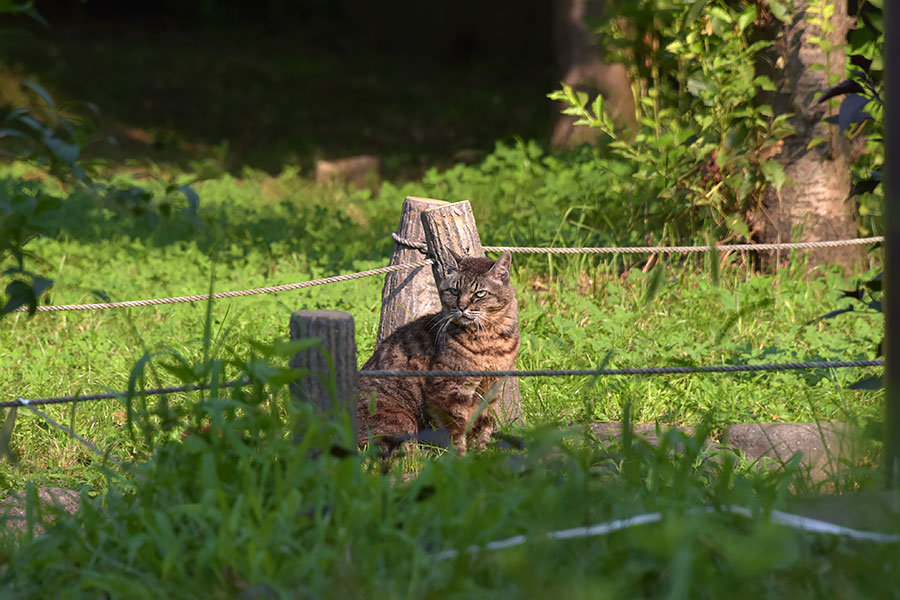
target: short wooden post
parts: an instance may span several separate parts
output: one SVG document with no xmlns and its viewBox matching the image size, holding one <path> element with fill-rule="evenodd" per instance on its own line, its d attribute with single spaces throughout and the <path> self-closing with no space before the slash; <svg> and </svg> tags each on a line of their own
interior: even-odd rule
<svg viewBox="0 0 900 600">
<path fill-rule="evenodd" d="M 485 256 L 477 229 L 471 206 L 467 200 L 425 210 L 421 216 L 424 233 L 430 256 L 434 261 L 432 268 L 434 279 L 432 287 L 446 276 L 448 262 L 452 261 L 451 248 L 458 256 Z M 504 388 L 503 397 L 499 405 L 499 425 L 506 425 L 520 418 L 522 412 L 518 382 L 516 378 L 510 378 Z"/>
<path fill-rule="evenodd" d="M 427 267 L 418 267 L 413 270 L 387 273 L 383 287 L 381 313 L 376 341 L 376 345 L 380 343 L 399 327 L 421 316 L 440 311 L 441 305 L 430 271 Z M 424 210 L 449 204 L 443 201 L 425 198 L 407 197 L 403 204 L 397 235 L 408 240 L 424 242 L 424 234 L 422 226 L 421 215 Z M 394 265 L 420 261 L 425 257 L 419 250 L 396 243 L 389 264 Z"/>
<path fill-rule="evenodd" d="M 290 340 L 314 338 L 320 340 L 320 344 L 295 355 L 290 359 L 290 367 L 310 370 L 311 375 L 291 384 L 292 395 L 312 403 L 323 412 L 342 410 L 348 411 L 352 425 L 352 431 L 356 432 L 356 408 L 358 396 L 357 379 L 357 361 L 354 318 L 347 312 L 328 310 L 300 310 L 292 314 L 290 322 Z"/>
</svg>

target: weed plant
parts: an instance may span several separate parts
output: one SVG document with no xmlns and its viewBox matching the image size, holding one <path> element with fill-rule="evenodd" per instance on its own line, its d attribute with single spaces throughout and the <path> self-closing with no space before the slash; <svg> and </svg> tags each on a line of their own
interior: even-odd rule
<svg viewBox="0 0 900 600">
<path fill-rule="evenodd" d="M 780 471 L 764 471 L 704 442 L 730 423 L 762 421 L 845 421 L 859 432 L 876 431 L 884 392 L 848 388 L 865 373 L 854 370 L 651 377 L 522 379 L 524 421 L 511 430 L 523 443 L 465 457 L 434 450 L 386 461 L 356 448 L 346 417 L 316 414 L 288 394 L 288 383 L 309 374 L 288 368 L 288 358 L 308 342 L 286 343 L 289 315 L 297 309 L 345 309 L 356 319 L 360 364 L 373 350 L 382 281 L 372 278 L 286 293 L 216 302 L 100 311 L 5 315 L 0 324 L 0 387 L 6 400 L 127 389 L 117 400 L 46 407 L 50 416 L 101 447 L 101 457 L 29 410 L 20 409 L 11 441 L 14 461 L 0 463 L 0 492 L 28 491 L 25 529 L 7 529 L 0 540 L 0 598 L 551 597 L 897 597 L 900 568 L 896 547 L 805 533 L 770 524 L 772 510 L 791 509 L 798 493 L 871 490 L 882 484 L 874 469 L 834 463 L 843 473 L 817 481 L 791 458 Z M 665 21 L 667 37 L 693 32 L 693 38 L 656 47 L 677 57 L 677 78 L 694 98 L 730 109 L 722 122 L 697 109 L 665 113 L 648 94 L 640 107 L 654 129 L 642 160 L 622 160 L 628 144 L 550 157 L 533 141 L 499 145 L 481 164 L 429 170 L 420 181 L 366 190 L 312 183 L 291 166 L 275 176 L 247 168 L 224 173 L 227 145 L 188 172 L 158 167 L 95 176 L 106 195 L 88 194 L 17 162 L 0 171 L 0 202 L 23 195 L 44 200 L 39 214 L 11 201 L 2 206 L 26 221 L 9 229 L 42 236 L 26 241 L 31 281 L 55 283 L 41 301 L 63 303 L 149 298 L 261 287 L 384 265 L 403 196 L 471 199 L 485 245 L 643 245 L 746 236 L 736 216 L 763 179 L 777 185 L 779 171 L 744 150 L 777 142 L 778 134 L 753 140 L 729 126 L 747 117 L 780 132 L 761 109 L 749 116 L 733 110 L 753 86 L 769 85 L 730 59 L 753 51 L 743 34 L 758 9 L 720 8 L 711 21 L 697 21 L 699 3 L 679 4 L 679 11 L 648 15 Z M 873 358 L 882 335 L 881 314 L 853 310 L 823 321 L 817 317 L 840 308 L 855 281 L 827 268 L 810 273 L 800 254 L 776 274 L 754 273 L 752 259 L 739 255 L 673 258 L 517 255 L 514 262 L 523 342 L 518 368 L 636 367 Z M 585 539 L 547 540 L 548 532 L 659 511 L 661 521 Z M 36 485 L 79 488 L 82 508 L 72 517 L 36 503 Z M 653 447 L 631 433 L 630 422 L 698 424 L 695 437 L 669 431 Z M 713 28 L 717 59 L 732 70 L 711 70 L 691 59 L 707 23 Z M 150 386 L 205 383 L 203 392 L 148 397 L 141 392 Z M 596 439 L 588 423 L 623 420 L 625 433 L 616 441 Z M 520 535 L 525 543 L 498 550 L 467 552 L 468 548 Z M 700 120 L 661 136 L 659 125 L 689 114 Z M 173 131 L 143 131 L 165 146 L 185 146 Z M 410 161 L 410 156 L 389 156 L 389 170 Z M 745 177 L 750 166 L 762 169 L 762 180 Z M 746 506 L 749 519 L 722 509 Z M 884 532 L 900 529 L 895 519 L 880 524 Z M 230 388 L 222 382 L 247 378 L 248 385 Z M 862 278 L 880 268 L 875 258 Z"/>
<path fill-rule="evenodd" d="M 468 458 L 436 453 L 386 464 L 369 454 L 357 455 L 345 421 L 329 421 L 290 400 L 286 382 L 303 374 L 287 369 L 289 314 L 297 309 L 345 309 L 356 318 L 360 363 L 373 351 L 382 281 L 372 278 L 287 293 L 194 304 L 98 311 L 9 316 L 0 321 L 0 385 L 7 399 L 131 389 L 121 400 L 46 407 L 46 412 L 125 464 L 117 468 L 28 410 L 20 410 L 11 444 L 19 462 L 0 466 L 4 491 L 32 490 L 25 532 L 8 532 L 1 548 L 0 598 L 374 597 L 616 597 L 891 596 L 897 588 L 897 548 L 807 534 L 770 524 L 770 510 L 790 508 L 795 491 L 868 489 L 880 485 L 872 470 L 815 482 L 792 462 L 781 472 L 765 472 L 703 446 L 703 436 L 728 423 L 759 420 L 840 420 L 862 425 L 878 419 L 883 392 L 846 389 L 861 374 L 847 371 L 602 379 L 522 379 L 525 423 L 513 432 L 525 439 L 524 451 L 494 449 Z M 623 227 L 593 228 L 579 210 L 562 210 L 579 194 L 593 194 L 562 159 L 543 158 L 531 145 L 503 147 L 481 167 L 430 173 L 421 184 L 383 185 L 380 192 L 314 186 L 290 170 L 275 178 L 254 171 L 198 182 L 200 226 L 185 211 L 143 212 L 79 202 L 77 194 L 61 205 L 54 235 L 30 241 L 36 271 L 56 281 L 46 301 L 62 303 L 159 297 L 266 286 L 384 265 L 404 194 L 459 200 L 470 194 L 485 244 L 624 244 L 640 238 Z M 651 269 L 639 259 L 539 256 L 516 256 L 514 277 L 521 308 L 521 368 L 706 364 L 873 357 L 881 332 L 880 317 L 856 311 L 823 321 L 815 318 L 835 308 L 850 282 L 833 270 L 809 278 L 801 257 L 775 275 L 755 274 L 737 257 L 727 257 L 710 270 L 707 257 L 676 259 Z M 593 438 L 586 422 L 630 418 L 644 422 L 703 423 L 695 439 L 671 432 L 654 448 L 629 435 L 614 443 Z M 34 485 L 81 488 L 82 508 L 74 517 L 60 515 L 42 536 L 32 528 L 54 512 L 35 503 Z M 544 533 L 657 511 L 663 521 L 588 539 L 548 541 Z M 526 545 L 441 560 L 438 553 L 524 534 Z M 148 386 L 210 382 L 207 392 L 150 398 L 139 393 Z M 605 217 L 615 226 L 633 218 L 611 197 Z M 746 505 L 755 515 L 749 519 L 714 509 L 724 505 Z M 162 179 L 145 187 L 162 198 L 173 181 Z M 246 388 L 224 389 L 220 382 L 248 377 Z"/>
<path fill-rule="evenodd" d="M 30 411 L 20 409 L 10 445 L 17 462 L 0 464 L 0 489 L 31 492 L 26 530 L 4 539 L 0 597 L 457 597 L 559 594 L 593 597 L 760 595 L 885 595 L 895 588 L 896 550 L 798 533 L 768 524 L 768 511 L 788 506 L 793 492 L 820 488 L 792 463 L 782 473 L 761 473 L 729 454 L 716 457 L 700 441 L 726 424 L 762 420 L 841 420 L 863 428 L 879 418 L 883 392 L 846 389 L 861 374 L 849 371 L 597 379 L 522 379 L 524 422 L 511 432 L 526 438 L 524 451 L 491 450 L 479 456 L 427 455 L 386 465 L 371 455 L 356 455 L 345 423 L 324 420 L 291 401 L 285 384 L 301 374 L 287 368 L 289 315 L 297 309 L 346 309 L 356 320 L 360 363 L 373 351 L 382 281 L 372 278 L 287 293 L 204 303 L 99 311 L 7 315 L 0 323 L 0 387 L 9 399 L 128 389 L 119 400 L 46 407 L 48 415 L 92 441 L 124 467 L 116 467 Z M 428 172 L 420 183 L 384 184 L 378 192 L 312 184 L 291 168 L 276 177 L 252 170 L 196 181 L 196 175 L 152 169 L 141 175 L 117 174 L 103 184 L 124 194 L 107 202 L 66 190 L 20 163 L 6 167 L 1 184 L 11 191 L 25 179 L 35 195 L 66 196 L 41 220 L 43 236 L 29 241 L 31 270 L 54 283 L 43 301 L 65 303 L 162 297 L 267 286 L 380 266 L 385 262 L 404 195 L 472 200 L 485 245 L 631 245 L 671 241 L 661 214 L 628 199 L 636 190 L 626 166 L 587 149 L 567 157 L 549 157 L 533 142 L 497 146 L 481 165 Z M 677 258 L 653 268 L 643 257 L 516 256 L 515 267 L 523 342 L 519 368 L 680 365 L 871 358 L 882 333 L 880 316 L 855 311 L 824 321 L 815 318 L 834 309 L 852 283 L 833 270 L 808 276 L 801 256 L 775 275 L 754 274 L 741 256 Z M 669 433 L 655 449 L 628 435 L 616 444 L 592 438 L 587 422 L 631 418 L 642 422 L 703 423 L 695 439 Z M 544 533 L 650 511 L 664 514 L 662 522 L 585 540 L 541 541 Z M 82 489 L 82 511 L 45 524 L 49 512 L 35 503 L 34 485 Z M 439 560 L 438 553 L 525 534 L 528 544 L 495 552 Z M 139 393 L 150 386 L 210 382 L 209 391 L 150 398 Z M 825 481 L 830 490 L 848 490 L 878 486 L 870 470 Z M 695 509 L 733 504 L 750 507 L 753 519 Z M 221 382 L 246 377 L 252 385 L 227 391 Z M 201 202 L 170 192 L 189 184 Z"/>
<path fill-rule="evenodd" d="M 898 582 L 896 547 L 831 538 L 771 525 L 769 512 L 786 506 L 792 489 L 805 481 L 800 470 L 760 473 L 729 454 L 704 447 L 705 426 L 695 437 L 669 432 L 655 448 L 628 434 L 617 443 L 604 443 L 576 429 L 545 428 L 526 435 L 522 451 L 491 449 L 475 456 L 435 455 L 421 463 L 415 477 L 369 453 L 349 452 L 354 442 L 346 418 L 326 418 L 290 398 L 285 382 L 303 374 L 275 366 L 298 345 L 261 346 L 243 359 L 211 357 L 190 369 L 213 386 L 175 412 L 189 424 L 174 437 L 165 425 L 135 418 L 125 425 L 150 440 L 150 459 L 129 461 L 121 470 L 104 465 L 108 491 L 93 498 L 84 490 L 81 509 L 72 519 L 60 514 L 53 525 L 45 523 L 50 510 L 33 508 L 22 534 L 5 536 L 0 596 L 12 598 L 81 597 L 165 598 L 526 597 L 566 596 L 591 598 L 676 597 L 892 597 Z M 662 513 L 662 521 L 586 539 L 547 540 L 546 533 L 648 512 Z M 465 551 L 510 536 L 526 536 L 524 545 L 499 550 Z M 215 384 L 230 375 L 226 364 L 250 380 L 249 386 L 227 390 Z M 715 507 L 745 505 L 754 516 L 742 518 Z M 34 535 L 37 523 L 49 527 L 45 535 Z M 174 409 L 158 404 L 157 415 Z"/>
<path fill-rule="evenodd" d="M 524 144 L 500 148 L 482 165 L 429 173 L 421 183 L 395 186 L 386 182 L 378 192 L 312 184 L 290 169 L 275 178 L 256 171 L 193 183 L 200 196 L 200 226 L 185 211 L 127 211 L 72 196 L 63 203 L 51 236 L 30 241 L 38 274 L 57 281 L 45 301 L 71 303 L 177 296 L 205 292 L 212 277 L 215 291 L 256 288 L 385 265 L 403 196 L 426 195 L 452 200 L 471 198 L 485 244 L 584 245 L 640 243 L 641 237 L 628 229 L 634 217 L 610 189 L 605 217 L 613 226 L 600 230 L 588 225 L 587 211 L 562 209 L 600 192 L 604 180 L 576 177 L 584 168 L 574 159 L 543 157 L 536 145 Z M 518 368 L 632 367 L 873 358 L 882 331 L 879 315 L 855 311 L 823 322 L 815 318 L 840 306 L 842 291 L 854 284 L 832 270 L 808 278 L 801 256 L 775 275 L 755 274 L 736 256 L 722 258 L 717 283 L 709 275 L 708 257 L 674 258 L 650 271 L 641 257 L 610 257 L 517 255 L 514 260 L 523 338 Z M 286 339 L 290 312 L 301 309 L 348 310 L 356 320 L 360 364 L 372 353 L 380 305 L 381 278 L 369 278 L 287 293 L 232 299 L 214 305 L 208 332 L 203 303 L 112 310 L 8 316 L 0 324 L 0 388 L 8 399 L 126 390 L 137 362 L 143 361 L 139 385 L 177 385 L 179 377 L 161 366 L 174 352 L 190 364 L 203 360 L 207 341 L 214 355 L 249 352 L 253 342 L 269 344 Z M 696 423 L 708 418 L 716 428 L 732 423 L 777 420 L 839 420 L 864 425 L 879 418 L 883 393 L 846 388 L 864 374 L 855 370 L 615 378 L 539 378 L 520 381 L 527 425 L 619 420 L 628 405 L 639 422 Z M 7 489 L 20 489 L 26 476 L 45 483 L 106 485 L 89 451 L 27 412 L 20 415 L 12 443 L 20 464 L 0 468 Z M 114 401 L 51 407 L 47 412 L 121 459 L 148 456 L 144 443 L 128 435 L 124 404 Z M 142 186 L 163 198 L 169 187 L 187 182 L 188 174 L 145 179 Z M 8 177 L 29 177 L 23 167 L 13 166 Z M 174 396 L 173 402 L 194 402 L 193 395 Z M 119 175 L 123 188 L 132 181 Z"/>
</svg>

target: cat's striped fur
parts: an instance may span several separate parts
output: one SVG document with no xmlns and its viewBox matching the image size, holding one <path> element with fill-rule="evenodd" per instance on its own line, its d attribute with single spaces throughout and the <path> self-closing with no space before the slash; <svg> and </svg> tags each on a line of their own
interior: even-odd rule
<svg viewBox="0 0 900 600">
<path fill-rule="evenodd" d="M 520 343 L 515 293 L 509 281 L 510 253 L 505 253 L 496 261 L 482 257 L 456 258 L 438 287 L 443 311 L 421 317 L 397 329 L 377 347 L 373 355 L 364 365 L 363 370 L 498 370 L 513 369 Z M 361 392 L 358 407 L 358 438 L 361 445 L 371 439 L 382 442 L 389 437 L 410 437 L 423 430 L 434 427 L 446 427 L 458 452 L 464 453 L 468 447 L 482 448 L 489 440 L 494 426 L 494 409 L 499 393 L 474 421 L 470 422 L 496 379 L 490 378 L 370 378 L 362 377 L 359 382 Z"/>
</svg>

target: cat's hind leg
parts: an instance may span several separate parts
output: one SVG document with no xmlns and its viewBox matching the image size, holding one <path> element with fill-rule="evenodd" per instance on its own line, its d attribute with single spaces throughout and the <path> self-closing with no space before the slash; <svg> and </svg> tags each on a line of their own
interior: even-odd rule
<svg viewBox="0 0 900 600">
<path fill-rule="evenodd" d="M 366 446 L 371 439 L 389 453 L 410 440 L 414 440 L 419 428 L 417 416 L 414 411 L 404 404 L 395 401 L 380 393 L 376 394 L 373 400 L 370 393 L 362 393 L 357 408 L 357 418 L 358 426 L 357 437 L 360 446 Z"/>
<path fill-rule="evenodd" d="M 490 441 L 494 427 L 494 420 L 493 407 L 489 406 L 476 418 L 469 434 L 471 441 L 469 445 L 475 449 L 484 449 Z"/>
<path fill-rule="evenodd" d="M 468 444 L 466 432 L 471 417 L 474 411 L 470 404 L 470 399 L 454 402 L 431 402 L 428 407 L 428 413 L 433 425 L 446 429 L 450 435 L 452 443 L 460 455 L 466 454 Z"/>
</svg>

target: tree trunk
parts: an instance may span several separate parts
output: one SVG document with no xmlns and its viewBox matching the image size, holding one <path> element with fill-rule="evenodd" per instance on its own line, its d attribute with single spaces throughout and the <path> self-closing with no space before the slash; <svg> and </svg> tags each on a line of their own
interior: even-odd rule
<svg viewBox="0 0 900 600">
<path fill-rule="evenodd" d="M 785 139 L 775 159 L 782 165 L 786 178 L 780 191 L 770 185 L 764 192 L 761 206 L 748 217 L 755 238 L 761 243 L 846 239 L 858 237 L 857 205 L 850 197 L 850 164 L 855 158 L 854 147 L 836 126 L 824 122 L 824 118 L 836 112 L 825 104 L 814 104 L 818 94 L 829 87 L 829 71 L 839 78 L 844 76 L 846 35 L 851 24 L 846 0 L 834 0 L 834 13 L 830 20 L 833 31 L 828 37 L 834 48 L 829 55 L 810 38 L 824 35 L 821 28 L 809 22 L 808 0 L 794 0 L 794 22 L 785 25 L 774 20 L 770 39 L 778 37 L 765 59 L 778 91 L 762 95 L 762 101 L 771 104 L 775 114 L 791 113 L 795 133 Z M 814 249 L 809 252 L 809 267 L 815 267 L 825 262 L 838 263 L 848 271 L 858 264 L 862 250 L 860 246 Z M 783 257 L 773 253 L 769 259 L 776 267 Z M 818 136 L 827 140 L 808 149 L 810 142 Z"/>
<path fill-rule="evenodd" d="M 625 67 L 620 64 L 605 64 L 601 58 L 601 51 L 595 43 L 594 37 L 585 24 L 584 20 L 589 10 L 602 9 L 602 3 L 592 2 L 589 6 L 586 0 L 554 0 L 554 51 L 558 68 L 564 82 L 577 89 L 588 92 L 592 99 L 601 93 L 606 101 L 605 105 L 614 123 L 632 130 L 636 124 L 636 114 L 633 96 Z M 598 129 L 574 126 L 575 117 L 561 114 L 562 104 L 554 105 L 557 115 L 551 138 L 551 146 L 555 149 L 571 148 L 584 143 L 589 143 L 605 135 Z"/>
</svg>

